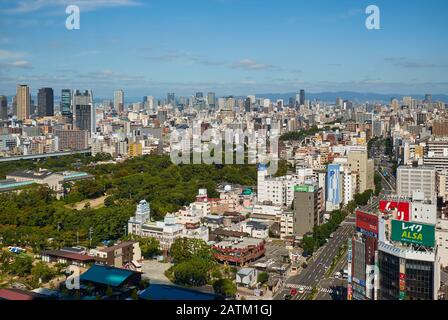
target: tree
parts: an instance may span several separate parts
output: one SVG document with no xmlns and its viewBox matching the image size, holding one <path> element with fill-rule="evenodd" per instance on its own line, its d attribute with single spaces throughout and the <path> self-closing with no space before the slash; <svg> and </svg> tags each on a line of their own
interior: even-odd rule
<svg viewBox="0 0 448 320">
<path fill-rule="evenodd" d="M 19 254 L 21 255 L 16 256 L 14 260 L 9 266 L 9 272 L 16 275 L 21 276 L 26 276 L 30 274 L 32 267 L 32 259 L 33 258 L 28 255 L 24 254 Z"/>
<path fill-rule="evenodd" d="M 173 266 L 172 269 L 174 278 L 174 282 L 178 284 L 192 286 L 201 286 L 206 284 L 209 278 L 208 274 L 211 267 L 211 263 L 204 259 L 196 258 L 192 258 L 192 259 L 185 261 Z"/>
<path fill-rule="evenodd" d="M 260 272 L 258 275 L 257 279 L 257 283 L 258 281 L 259 283 L 264 284 L 268 282 L 269 278 L 269 274 L 265 272 Z"/>
<path fill-rule="evenodd" d="M 145 257 L 150 257 L 160 253 L 160 243 L 157 239 L 150 237 L 148 238 L 142 238 L 139 242 L 141 248 L 142 254 Z"/>
<path fill-rule="evenodd" d="M 106 207 L 110 207 L 114 205 L 114 202 L 113 197 L 110 196 L 108 197 L 104 200 L 104 204 Z"/>
<path fill-rule="evenodd" d="M 46 263 L 39 261 L 41 262 L 36 263 L 36 265 L 32 267 L 31 272 L 32 275 L 35 279 L 39 280 L 39 279 L 43 282 L 47 282 L 53 278 L 56 272 L 45 264 Z"/>
<path fill-rule="evenodd" d="M 305 236 L 302 241 L 302 247 L 304 250 L 305 254 L 310 255 L 312 255 L 314 251 L 316 245 L 314 237 L 310 236 Z"/>
<path fill-rule="evenodd" d="M 367 204 L 374 193 L 373 190 L 367 190 L 363 193 L 354 195 L 354 199 L 355 203 L 359 206 L 363 206 Z"/>
<path fill-rule="evenodd" d="M 226 297 L 234 297 L 237 291 L 237 288 L 235 283 L 229 279 L 219 279 L 214 282 L 213 285 L 214 292 L 219 295 Z"/>
<path fill-rule="evenodd" d="M 181 262 L 189 260 L 193 258 L 197 258 L 202 259 L 209 261 L 213 261 L 213 258 L 210 246 L 204 241 L 199 239 L 177 238 L 171 247 L 170 254 L 175 262 Z"/>
</svg>

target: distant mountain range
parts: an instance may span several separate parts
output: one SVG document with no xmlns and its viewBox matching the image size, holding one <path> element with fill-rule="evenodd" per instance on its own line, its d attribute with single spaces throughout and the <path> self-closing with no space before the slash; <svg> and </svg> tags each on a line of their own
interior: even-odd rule
<svg viewBox="0 0 448 320">
<path fill-rule="evenodd" d="M 341 98 L 345 100 L 349 100 L 355 102 L 390 102 L 393 97 L 399 100 L 406 96 L 411 96 L 415 99 L 423 100 L 425 96 L 424 94 L 387 94 L 369 93 L 365 93 L 346 91 L 340 91 L 338 92 L 333 92 L 311 93 L 306 92 L 306 99 L 311 100 L 317 100 L 325 102 L 335 102 L 337 98 Z M 290 93 L 276 94 L 274 93 L 258 94 L 255 96 L 265 97 L 272 100 L 283 99 L 287 102 L 290 97 L 295 97 L 296 93 Z M 432 101 L 442 101 L 446 103 L 448 102 L 448 95 L 442 94 L 436 94 L 432 96 Z"/>
</svg>

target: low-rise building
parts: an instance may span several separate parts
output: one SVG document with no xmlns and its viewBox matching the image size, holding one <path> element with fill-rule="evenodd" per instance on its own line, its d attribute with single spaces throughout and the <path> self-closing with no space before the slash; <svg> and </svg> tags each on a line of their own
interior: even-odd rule
<svg viewBox="0 0 448 320">
<path fill-rule="evenodd" d="M 254 268 L 241 268 L 236 274 L 236 285 L 248 288 L 254 288 L 257 284 L 258 271 Z"/>
<path fill-rule="evenodd" d="M 214 256 L 218 261 L 223 262 L 231 263 L 239 265 L 245 265 L 245 264 L 256 260 L 263 256 L 265 252 L 265 241 L 261 239 L 249 238 L 230 238 L 230 239 L 219 242 L 213 245 L 212 247 L 214 254 Z"/>
<path fill-rule="evenodd" d="M 139 265 L 138 261 L 142 259 L 141 250 L 138 242 L 132 241 L 128 241 L 126 242 L 122 242 L 109 247 L 101 247 L 90 251 L 90 254 L 94 256 L 99 264 L 102 264 L 119 268 L 133 269 L 139 269 Z"/>
</svg>

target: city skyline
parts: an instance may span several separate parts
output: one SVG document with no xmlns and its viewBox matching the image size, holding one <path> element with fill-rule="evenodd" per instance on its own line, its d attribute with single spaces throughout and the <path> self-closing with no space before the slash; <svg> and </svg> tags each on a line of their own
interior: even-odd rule
<svg viewBox="0 0 448 320">
<path fill-rule="evenodd" d="M 445 1 L 431 1 L 431 7 L 422 1 L 404 4 L 396 1 L 375 1 L 381 11 L 381 30 L 367 30 L 365 25 L 367 1 L 317 1 L 309 4 L 304 1 L 283 1 L 281 5 L 273 1 L 266 1 L 261 8 L 253 1 L 225 0 L 186 2 L 177 1 L 151 2 L 135 0 L 106 1 L 45 1 L 8 2 L 0 0 L 0 66 L 0 94 L 13 95 L 17 84 L 29 84 L 33 97 L 39 88 L 52 87 L 57 97 L 63 88 L 91 89 L 96 97 L 113 97 L 113 90 L 124 89 L 126 97 L 165 96 L 167 92 L 175 92 L 177 96 L 188 95 L 197 91 L 216 92 L 217 96 L 299 92 L 300 88 L 310 92 L 333 92 L 338 91 L 369 92 L 384 94 L 447 94 L 448 86 L 442 72 L 448 65 L 443 55 L 448 46 L 443 41 L 443 14 L 448 6 Z M 81 10 L 81 29 L 69 31 L 65 27 L 65 7 L 73 3 L 79 5 Z"/>
</svg>

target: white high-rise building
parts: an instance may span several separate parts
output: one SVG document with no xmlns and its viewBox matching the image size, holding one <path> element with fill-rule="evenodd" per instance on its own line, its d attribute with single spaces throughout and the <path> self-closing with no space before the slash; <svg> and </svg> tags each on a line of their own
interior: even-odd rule
<svg viewBox="0 0 448 320">
<path fill-rule="evenodd" d="M 118 90 L 114 92 L 114 108 L 117 113 L 120 113 L 124 112 L 124 94 L 123 90 Z"/>
<path fill-rule="evenodd" d="M 399 196 L 412 197 L 414 191 L 419 191 L 423 192 L 426 199 L 434 199 L 437 195 L 437 173 L 434 167 L 419 166 L 421 167 L 406 166 L 398 167 L 397 174 L 397 193 Z"/>
</svg>

